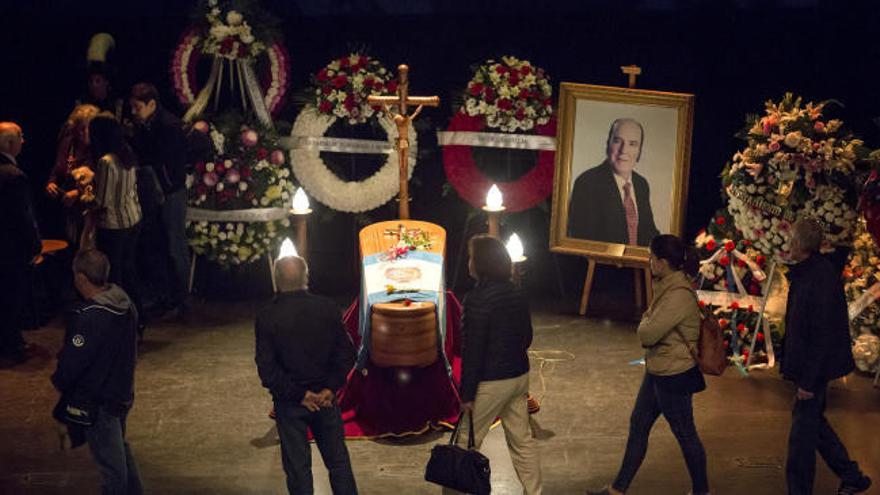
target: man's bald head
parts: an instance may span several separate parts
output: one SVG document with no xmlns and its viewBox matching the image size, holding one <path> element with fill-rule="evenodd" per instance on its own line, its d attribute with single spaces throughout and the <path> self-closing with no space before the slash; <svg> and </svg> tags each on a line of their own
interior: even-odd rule
<svg viewBox="0 0 880 495">
<path fill-rule="evenodd" d="M 308 285 L 308 267 L 304 259 L 298 256 L 288 256 L 276 260 L 274 269 L 277 287 L 282 292 L 287 292 L 307 289 Z"/>
<path fill-rule="evenodd" d="M 20 126 L 13 122 L 5 121 L 7 122 L 0 122 L 0 152 L 8 153 L 14 157 L 20 153 L 22 145 L 24 142 L 22 130 Z"/>
</svg>

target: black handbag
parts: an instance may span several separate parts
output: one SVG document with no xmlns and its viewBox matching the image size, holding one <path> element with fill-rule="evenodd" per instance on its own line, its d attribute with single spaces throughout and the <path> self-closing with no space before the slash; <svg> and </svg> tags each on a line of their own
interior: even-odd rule
<svg viewBox="0 0 880 495">
<path fill-rule="evenodd" d="M 491 490 L 490 479 L 490 466 L 488 458 L 475 449 L 475 445 L 472 412 L 468 412 L 468 419 L 470 424 L 467 449 L 457 446 L 459 427 L 463 419 L 463 414 L 459 416 L 459 420 L 451 436 L 449 444 L 435 445 L 432 449 L 430 459 L 425 470 L 425 480 L 442 486 L 463 492 L 478 495 L 489 494 Z"/>
</svg>

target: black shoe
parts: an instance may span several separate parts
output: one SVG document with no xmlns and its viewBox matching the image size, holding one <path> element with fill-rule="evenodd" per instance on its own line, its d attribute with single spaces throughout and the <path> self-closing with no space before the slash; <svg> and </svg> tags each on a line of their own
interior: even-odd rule
<svg viewBox="0 0 880 495">
<path fill-rule="evenodd" d="M 872 486 L 872 480 L 867 476 L 861 474 L 858 479 L 853 482 L 842 482 L 837 493 L 839 495 L 853 495 L 867 491 Z"/>
</svg>

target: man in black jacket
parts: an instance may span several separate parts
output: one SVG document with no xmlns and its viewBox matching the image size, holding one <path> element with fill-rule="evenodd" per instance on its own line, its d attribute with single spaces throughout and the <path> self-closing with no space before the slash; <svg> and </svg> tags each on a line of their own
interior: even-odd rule
<svg viewBox="0 0 880 495">
<path fill-rule="evenodd" d="M 143 197 L 145 225 L 143 238 L 146 243 L 157 238 L 165 240 L 164 258 L 170 262 L 170 271 L 165 260 L 153 258 L 155 265 L 150 272 L 159 279 L 161 298 L 166 299 L 158 303 L 161 308 L 174 310 L 177 316 L 182 316 L 186 309 L 186 299 L 188 291 L 189 248 L 186 236 L 186 211 L 187 207 L 186 170 L 187 139 L 181 121 L 162 106 L 155 86 L 148 83 L 139 83 L 132 88 L 130 103 L 136 123 L 132 140 L 132 145 L 138 157 L 140 167 L 151 167 L 164 193 L 164 201 L 155 213 L 151 213 L 149 206 L 154 202 Z M 161 231 L 156 232 L 155 226 L 161 226 Z M 145 253 L 149 254 L 151 249 L 146 249 Z"/>
<path fill-rule="evenodd" d="M 634 171 L 641 159 L 644 137 L 643 125 L 632 119 L 617 119 L 611 125 L 606 145 L 606 159 L 599 165 L 585 171 L 575 180 L 570 197 L 567 232 L 569 237 L 604 242 L 647 246 L 659 233 L 654 221 L 650 200 L 650 188 L 646 179 Z"/>
<path fill-rule="evenodd" d="M 25 360 L 25 343 L 21 334 L 21 324 L 22 310 L 29 294 L 30 280 L 30 266 L 41 249 L 40 237 L 35 220 L 27 178 L 18 166 L 17 157 L 21 150 L 24 140 L 21 128 L 13 122 L 0 122 L 0 233 L 0 274 L 7 289 L 0 299 L 0 359 L 20 362 Z"/>
<path fill-rule="evenodd" d="M 86 250 L 77 254 L 73 261 L 74 285 L 84 300 L 75 309 L 69 319 L 63 347 L 59 355 L 57 369 L 50 379 L 62 395 L 55 413 L 73 428 L 81 425 L 93 457 L 101 472 L 103 493 L 122 494 L 139 494 L 143 492 L 137 466 L 125 436 L 127 415 L 132 404 L 137 340 L 137 312 L 127 294 L 119 287 L 107 282 L 110 266 L 107 257 L 97 250 Z"/>
<path fill-rule="evenodd" d="M 308 269 L 304 259 L 297 257 L 284 257 L 275 263 L 276 282 L 281 293 L 273 303 L 259 312 L 255 323 L 256 345 L 256 363 L 261 381 L 273 396 L 278 429 L 282 447 L 282 460 L 287 479 L 287 487 L 291 494 L 313 494 L 310 447 L 306 431 L 311 430 L 329 473 L 333 494 L 357 494 L 357 489 L 344 439 L 343 421 L 334 396 L 343 385 L 355 359 L 354 347 L 342 324 L 340 311 L 331 300 L 307 292 Z"/>
<path fill-rule="evenodd" d="M 796 263 L 788 273 L 790 284 L 785 320 L 785 334 L 781 367 L 781 374 L 797 386 L 796 398 L 793 413 L 786 470 L 789 495 L 811 494 L 815 475 L 815 454 L 817 449 L 828 465 L 842 481 L 838 494 L 845 495 L 863 492 L 871 486 L 871 480 L 860 471 L 857 463 L 850 459 L 846 449 L 824 416 L 828 383 L 851 372 L 854 368 L 850 344 L 848 312 L 840 271 L 826 258 L 819 253 L 823 235 L 822 227 L 813 219 L 801 219 L 794 224 L 791 245 L 791 256 Z"/>
</svg>

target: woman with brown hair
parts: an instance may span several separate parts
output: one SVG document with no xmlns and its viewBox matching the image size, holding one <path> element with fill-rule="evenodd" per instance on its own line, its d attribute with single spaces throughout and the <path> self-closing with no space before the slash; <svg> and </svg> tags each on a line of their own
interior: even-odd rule
<svg viewBox="0 0 880 495">
<path fill-rule="evenodd" d="M 88 206 L 90 198 L 85 197 L 83 188 L 75 178 L 75 171 L 83 167 L 91 167 L 90 153 L 86 138 L 88 126 L 92 118 L 100 112 L 97 106 L 87 104 L 76 106 L 68 117 L 59 134 L 55 163 L 45 187 L 46 194 L 51 198 L 59 200 L 63 204 L 66 219 L 65 226 L 65 233 L 68 240 L 74 243 L 78 243 L 83 221 L 83 209 Z"/>
<path fill-rule="evenodd" d="M 660 234 L 651 240 L 649 263 L 653 277 L 653 298 L 638 327 L 637 333 L 645 352 L 646 371 L 631 414 L 629 433 L 622 465 L 613 483 L 597 492 L 587 491 L 592 495 L 618 495 L 626 492 L 646 455 L 649 435 L 653 425 L 661 414 L 665 417 L 682 450 L 692 482 L 692 495 L 705 495 L 709 493 L 705 452 L 694 423 L 692 399 L 693 394 L 705 389 L 705 381 L 691 353 L 699 337 L 701 321 L 700 311 L 688 275 L 696 275 L 698 268 L 698 258 L 693 249 L 686 246 L 677 236 Z"/>
<path fill-rule="evenodd" d="M 469 273 L 477 282 L 477 286 L 465 297 L 463 314 L 462 373 L 460 391 L 462 412 L 473 414 L 473 426 L 463 415 L 459 441 L 465 444 L 470 428 L 474 427 L 475 445 L 479 449 L 493 421 L 500 417 L 513 464 L 526 495 L 540 494 L 542 489 L 540 463 L 538 448 L 530 430 L 527 400 L 529 380 L 529 360 L 527 352 L 532 340 L 532 328 L 530 311 L 525 293 L 511 282 L 512 264 L 505 247 L 499 239 L 486 235 L 477 235 L 469 240 Z"/>
</svg>

